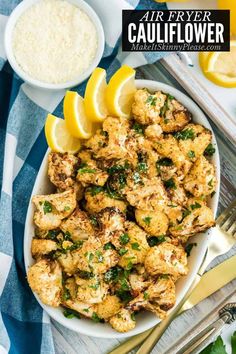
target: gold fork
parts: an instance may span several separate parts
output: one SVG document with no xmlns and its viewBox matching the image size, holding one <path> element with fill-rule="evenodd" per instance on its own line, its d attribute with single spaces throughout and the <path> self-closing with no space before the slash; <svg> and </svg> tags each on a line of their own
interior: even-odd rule
<svg viewBox="0 0 236 354">
<path fill-rule="evenodd" d="M 182 302 L 173 310 L 169 316 L 154 328 L 135 336 L 123 343 L 108 354 L 124 354 L 128 353 L 142 343 L 143 344 L 138 351 L 137 354 L 147 354 L 151 351 L 166 329 L 176 316 L 192 307 L 192 304 L 187 300 L 192 291 L 198 283 L 209 264 L 217 257 L 226 253 L 236 244 L 236 199 L 224 210 L 216 220 L 216 224 L 209 241 L 207 254 L 190 289 Z"/>
</svg>

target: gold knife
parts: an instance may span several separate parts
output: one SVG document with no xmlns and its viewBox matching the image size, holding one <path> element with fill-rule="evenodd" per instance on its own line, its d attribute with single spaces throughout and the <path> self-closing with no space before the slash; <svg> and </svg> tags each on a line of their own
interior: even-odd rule
<svg viewBox="0 0 236 354">
<path fill-rule="evenodd" d="M 189 309 L 193 307 L 201 301 L 211 295 L 231 281 L 236 278 L 236 255 L 235 255 L 210 270 L 201 277 L 199 283 L 195 286 L 196 282 L 194 280 L 194 284 L 188 292 L 184 299 L 180 303 L 169 315 L 168 317 L 154 328 L 144 332 L 144 333 L 135 336 L 129 341 L 127 341 L 120 345 L 109 353 L 112 354 L 124 354 L 129 352 L 145 340 L 144 345 L 140 347 L 140 348 L 136 354 L 146 354 L 150 352 L 167 327 L 169 323 L 171 323 L 175 317 L 184 311 Z"/>
</svg>

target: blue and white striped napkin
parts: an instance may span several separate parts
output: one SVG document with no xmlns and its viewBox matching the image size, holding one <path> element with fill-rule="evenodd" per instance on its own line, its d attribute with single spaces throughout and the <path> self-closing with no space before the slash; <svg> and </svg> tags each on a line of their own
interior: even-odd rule
<svg viewBox="0 0 236 354">
<path fill-rule="evenodd" d="M 0 0 L 0 185 L 1 189 L 0 212 L 0 353 L 23 354 L 54 354 L 54 348 L 49 317 L 38 304 L 27 284 L 23 258 L 23 238 L 26 213 L 34 182 L 42 160 L 47 148 L 43 128 L 48 111 L 62 117 L 62 101 L 65 91 L 47 93 L 31 87 L 22 81 L 12 70 L 6 60 L 3 44 L 4 30 L 8 17 L 20 0 Z M 122 9 L 166 9 L 166 4 L 158 4 L 152 0 L 86 0 L 95 9 L 103 23 L 106 41 L 105 52 L 99 66 L 106 68 L 108 72 L 108 78 L 124 62 L 135 67 L 158 60 L 163 53 L 138 53 L 127 55 L 118 51 L 120 42 Z M 75 89 L 83 95 L 86 82 Z"/>
</svg>

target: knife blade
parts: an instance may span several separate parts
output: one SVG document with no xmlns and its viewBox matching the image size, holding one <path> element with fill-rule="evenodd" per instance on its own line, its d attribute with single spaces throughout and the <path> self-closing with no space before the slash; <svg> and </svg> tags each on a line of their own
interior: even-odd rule
<svg viewBox="0 0 236 354">
<path fill-rule="evenodd" d="M 177 307 L 171 312 L 167 318 L 161 322 L 153 329 L 153 328 L 133 337 L 129 340 L 120 345 L 108 354 L 123 354 L 127 353 L 143 342 L 146 338 L 145 344 L 145 348 L 149 347 L 149 351 L 145 351 L 145 353 L 150 351 L 155 344 L 155 342 L 153 346 L 153 340 L 160 338 L 163 333 L 167 327 L 172 321 L 176 316 L 189 309 L 196 305 L 204 299 L 208 297 L 231 281 L 236 278 L 236 255 L 221 263 L 207 272 L 201 277 L 197 276 L 195 279 L 193 284 L 187 294 Z M 144 352 L 141 346 L 137 353 L 140 354 Z"/>
</svg>

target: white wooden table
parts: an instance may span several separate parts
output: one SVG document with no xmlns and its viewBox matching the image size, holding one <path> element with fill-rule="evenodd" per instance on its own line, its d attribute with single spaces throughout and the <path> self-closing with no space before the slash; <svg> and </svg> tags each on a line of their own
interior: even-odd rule
<svg viewBox="0 0 236 354">
<path fill-rule="evenodd" d="M 236 285 L 236 280 L 235 280 L 209 298 L 205 300 L 193 309 L 182 315 L 173 322 L 154 349 L 152 353 L 160 354 L 164 354 L 167 349 L 181 336 L 202 319 L 218 305 L 222 300 Z M 77 334 L 67 329 L 53 321 L 53 330 L 56 354 L 103 354 L 107 353 L 113 348 L 119 344 L 123 340 L 109 339 L 100 339 Z M 221 177 L 221 189 L 219 209 L 218 212 L 225 208 L 231 201 L 236 198 L 236 149 L 221 133 L 213 124 L 212 127 L 216 135 L 220 151 L 222 172 Z M 173 83 L 166 78 L 164 73 L 155 65 L 149 65 L 138 70 L 138 77 L 143 78 L 161 81 L 169 84 Z M 223 335 L 224 339 L 229 343 L 231 334 L 236 330 L 236 322 L 230 326 L 226 326 Z M 211 267 L 215 265 L 236 252 L 236 247 L 225 256 L 219 257 L 216 261 L 211 264 Z M 229 347 L 228 348 L 228 353 L 231 354 Z"/>
</svg>

